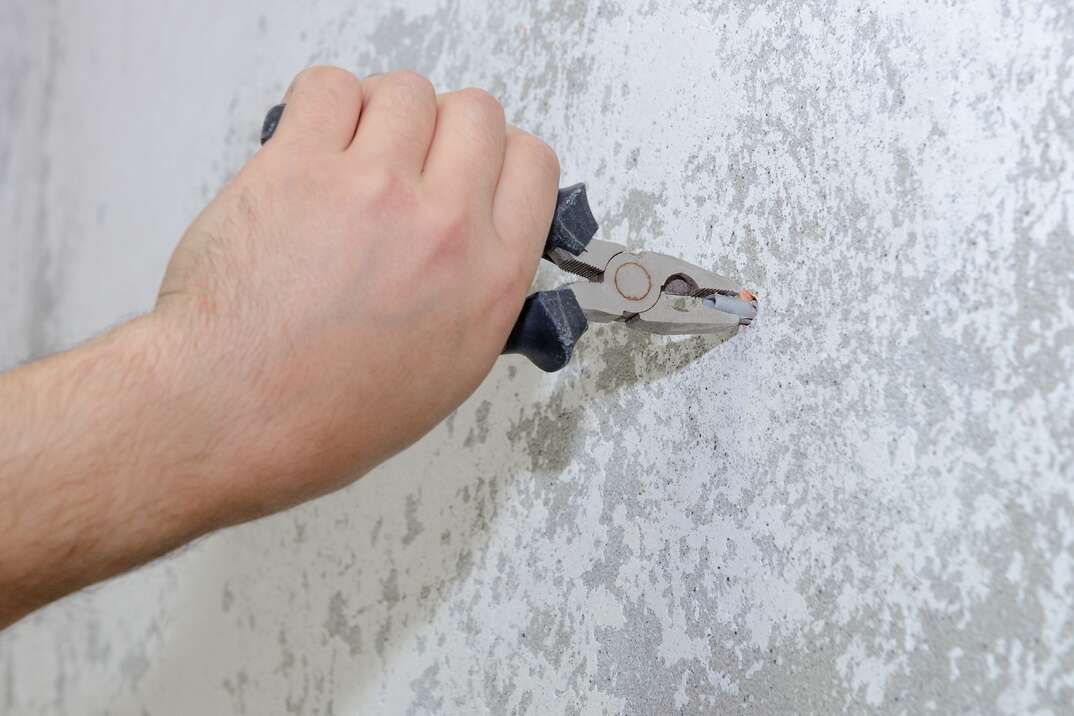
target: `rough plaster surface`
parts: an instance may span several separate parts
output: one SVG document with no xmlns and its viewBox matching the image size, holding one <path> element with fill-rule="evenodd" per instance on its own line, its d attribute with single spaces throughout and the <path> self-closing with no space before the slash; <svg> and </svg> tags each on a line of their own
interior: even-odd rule
<svg viewBox="0 0 1074 716">
<path fill-rule="evenodd" d="M 1066 1 L 947 3 L 558 1 L 81 3 L 8 0 L 0 10 L 0 233 L 4 364 L 66 346 L 149 306 L 171 246 L 198 208 L 255 149 L 260 119 L 301 65 L 333 61 L 363 74 L 406 65 L 428 73 L 443 87 L 485 85 L 501 98 L 511 119 L 544 135 L 561 153 L 565 182 L 586 179 L 606 238 L 673 253 L 743 278 L 764 300 L 754 328 L 726 345 L 639 336 L 607 327 L 589 333 L 568 370 L 549 378 L 517 358 L 504 359 L 475 396 L 424 441 L 346 491 L 288 513 L 210 537 L 161 562 L 53 606 L 0 635 L 0 711 L 13 714 L 834 713 L 1074 713 L 1074 194 L 1074 12 Z"/>
</svg>

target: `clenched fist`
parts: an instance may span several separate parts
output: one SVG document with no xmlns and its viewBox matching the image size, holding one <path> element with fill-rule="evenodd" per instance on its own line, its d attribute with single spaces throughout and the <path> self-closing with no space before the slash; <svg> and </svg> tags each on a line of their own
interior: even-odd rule
<svg viewBox="0 0 1074 716">
<path fill-rule="evenodd" d="M 191 225 L 177 248 L 161 287 L 157 314 L 181 341 L 194 381 L 204 387 L 210 423 L 227 432 L 228 458 L 237 461 L 232 498 L 267 511 L 331 489 L 419 438 L 475 390 L 501 351 L 535 272 L 554 209 L 559 175 L 557 157 L 540 139 L 506 125 L 501 105 L 485 91 L 469 89 L 437 96 L 428 79 L 407 71 L 360 80 L 340 68 L 316 67 L 299 74 L 285 97 L 287 108 L 274 136 Z"/>
</svg>

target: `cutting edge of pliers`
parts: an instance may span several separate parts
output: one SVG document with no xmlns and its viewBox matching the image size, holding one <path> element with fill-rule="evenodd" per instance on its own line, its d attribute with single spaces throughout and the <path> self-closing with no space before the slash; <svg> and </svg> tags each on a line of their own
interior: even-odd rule
<svg viewBox="0 0 1074 716">
<path fill-rule="evenodd" d="M 622 322 L 632 329 L 662 335 L 725 333 L 732 335 L 743 325 L 749 325 L 756 314 L 757 305 L 755 295 L 732 280 L 677 257 L 649 251 L 633 252 L 618 243 L 592 239 L 581 253 L 574 255 L 561 249 L 554 249 L 544 256 L 563 270 L 580 276 L 584 279 L 562 287 L 572 291 L 587 320 L 595 323 Z"/>
</svg>

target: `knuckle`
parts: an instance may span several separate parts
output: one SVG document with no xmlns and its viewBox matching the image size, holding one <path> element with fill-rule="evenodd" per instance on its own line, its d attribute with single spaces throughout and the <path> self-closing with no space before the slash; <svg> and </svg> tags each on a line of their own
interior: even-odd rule
<svg viewBox="0 0 1074 716">
<path fill-rule="evenodd" d="M 435 90 L 430 80 L 426 77 L 415 71 L 407 69 L 392 71 L 385 77 L 383 81 L 394 87 L 398 91 L 418 96 L 428 96 L 435 97 Z"/>
<path fill-rule="evenodd" d="M 479 121 L 492 126 L 505 126 L 505 114 L 502 105 L 495 97 L 485 90 L 478 88 L 466 88 L 458 92 L 458 98 L 461 104 L 475 121 Z"/>
<path fill-rule="evenodd" d="M 376 212 L 405 212 L 411 209 L 416 200 L 411 182 L 403 173 L 391 167 L 381 166 L 362 173 L 357 178 L 357 195 L 363 197 L 363 206 Z"/>
<path fill-rule="evenodd" d="M 295 81 L 296 86 L 313 88 L 325 91 L 334 95 L 344 96 L 360 92 L 360 82 L 354 74 L 339 67 L 328 65 L 314 65 L 300 72 Z"/>
<path fill-rule="evenodd" d="M 533 163 L 539 168 L 544 176 L 558 184 L 561 170 L 558 157 L 554 150 L 545 142 L 536 136 L 529 134 L 519 136 L 520 141 L 524 142 L 527 151 L 532 158 Z"/>
<path fill-rule="evenodd" d="M 438 209 L 431 223 L 431 239 L 435 244 L 447 247 L 454 247 L 464 244 L 471 230 L 472 223 L 469 214 L 463 207 L 456 205 Z"/>
<path fill-rule="evenodd" d="M 466 210 L 458 206 L 448 205 L 441 205 L 426 216 L 420 238 L 424 262 L 435 272 L 445 272 L 452 274 L 467 270 L 474 224 L 472 217 Z"/>
<path fill-rule="evenodd" d="M 343 117 L 356 115 L 361 103 L 362 90 L 359 80 L 351 73 L 338 67 L 318 65 L 306 69 L 297 77 L 294 86 L 294 93 L 301 95 L 304 108 L 301 114 L 308 130 L 313 130 L 326 124 L 338 121 Z"/>
</svg>

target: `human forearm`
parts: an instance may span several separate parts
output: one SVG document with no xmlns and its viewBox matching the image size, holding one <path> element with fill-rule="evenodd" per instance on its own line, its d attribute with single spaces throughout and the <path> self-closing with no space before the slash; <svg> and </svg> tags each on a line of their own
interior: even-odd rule
<svg viewBox="0 0 1074 716">
<path fill-rule="evenodd" d="M 215 526 L 212 497 L 205 492 L 217 467 L 213 431 L 200 422 L 197 393 L 184 385 L 165 332 L 158 330 L 149 316 L 126 324 L 83 346 L 0 376 L 0 528 L 0 627 L 10 623 L 51 600 L 147 561 Z"/>
</svg>

